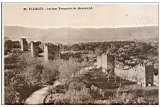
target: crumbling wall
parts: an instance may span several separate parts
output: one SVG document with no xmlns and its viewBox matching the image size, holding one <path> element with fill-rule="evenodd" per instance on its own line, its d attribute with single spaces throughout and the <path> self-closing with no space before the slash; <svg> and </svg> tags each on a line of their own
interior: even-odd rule
<svg viewBox="0 0 160 107">
<path fill-rule="evenodd" d="M 55 45 L 50 43 L 46 43 L 45 45 L 44 43 L 44 58 L 45 62 L 48 62 L 49 59 L 53 60 L 59 57 L 60 57 L 60 51 L 59 53 L 60 50 L 58 45 Z"/>
<path fill-rule="evenodd" d="M 154 82 L 155 81 L 154 78 L 154 69 L 153 65 L 142 65 L 140 64 L 132 68 L 128 69 L 123 69 L 120 67 L 116 66 L 115 71 L 115 75 L 116 75 L 124 79 L 125 79 L 136 82 L 139 84 L 141 84 L 143 86 L 147 86 L 151 85 L 149 86 L 155 85 Z"/>
<path fill-rule="evenodd" d="M 112 55 L 107 55 L 107 72 L 108 72 L 113 75 L 115 70 L 115 57 Z"/>
<path fill-rule="evenodd" d="M 20 42 L 21 46 L 21 50 L 24 51 L 28 51 L 28 43 L 26 39 L 27 38 L 21 38 Z"/>
<path fill-rule="evenodd" d="M 116 75 L 124 79 L 126 79 L 132 81 L 139 83 L 137 84 L 145 85 L 145 67 L 142 65 L 138 65 L 133 68 L 127 69 L 123 69 L 120 67 L 116 67 L 115 70 L 115 75 Z"/>
<path fill-rule="evenodd" d="M 159 86 L 159 76 L 158 75 L 154 75 L 153 79 L 154 83 L 154 85 Z"/>
<path fill-rule="evenodd" d="M 42 49 L 40 47 L 41 43 L 37 42 L 31 41 L 31 45 L 30 43 L 31 49 L 31 53 L 32 57 L 38 57 L 39 55 L 42 51 Z"/>
<path fill-rule="evenodd" d="M 152 86 L 154 81 L 153 77 L 154 79 L 154 66 L 152 65 L 146 65 L 145 68 L 145 76 L 146 86 L 148 86 L 150 84 Z"/>
<path fill-rule="evenodd" d="M 49 59 L 48 47 L 45 43 L 44 48 L 44 60 L 46 63 L 50 60 Z"/>
<path fill-rule="evenodd" d="M 96 63 L 98 68 L 102 66 L 102 60 L 101 56 L 97 56 L 97 63 Z"/>
<path fill-rule="evenodd" d="M 102 64 L 101 65 L 103 69 L 107 69 L 107 55 L 106 54 L 102 54 L 101 56 Z"/>
</svg>

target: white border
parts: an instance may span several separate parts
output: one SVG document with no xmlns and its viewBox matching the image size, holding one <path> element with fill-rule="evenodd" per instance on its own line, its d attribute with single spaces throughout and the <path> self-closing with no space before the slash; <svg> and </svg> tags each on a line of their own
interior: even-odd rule
<svg viewBox="0 0 160 107">
<path fill-rule="evenodd" d="M 53 0 L 55 1 L 47 0 L 2 0 L 2 2 L 159 2 L 159 0 Z"/>
<path fill-rule="evenodd" d="M 125 2 L 131 3 L 135 2 L 140 3 L 144 2 L 144 3 L 148 2 L 149 3 L 159 3 L 160 1 L 158 0 L 107 0 L 107 2 L 104 0 L 60 0 L 62 1 L 56 0 L 53 1 L 49 0 L 3 0 L 0 2 L 45 2 L 45 3 L 49 2 L 58 3 L 56 2 L 63 3 L 74 3 L 72 2 L 76 3 L 81 2 L 86 3 L 84 2 L 90 3 L 94 3 L 92 2 L 96 3 L 95 2 L 99 4 L 100 2 L 100 4 L 107 3 L 127 3 Z M 144 107 L 148 106 L 149 107 L 157 106 L 157 107 L 160 105 L 95 105 L 98 107 L 109 107 L 111 106 L 116 107 L 114 106 L 126 107 L 130 106 L 131 107 L 137 107 L 139 106 Z M 78 107 L 86 106 L 91 107 L 94 105 L 46 105 L 44 106 L 60 107 L 64 106 L 68 107 L 72 106 L 73 107 L 80 106 Z M 22 106 L 22 105 L 1 105 L 2 106 L 7 106 L 5 107 L 11 106 L 15 107 L 20 106 Z M 29 106 L 36 106 L 41 107 L 45 105 L 28 105 Z M 4 47 L 2 42 L 2 47 L 1 45 L 1 37 L 0 39 L 0 47 L 4 48 L 3 47 Z M 0 50 L 0 55 L 3 55 L 3 50 L 2 53 L 0 48 Z M 1 33 L 3 30 L 0 25 L 1 30 L 2 29 Z M 2 37 L 3 39 L 3 35 L 2 33 Z M 160 54 L 160 50 L 159 48 L 159 52 Z M 0 91 L 1 93 L 1 89 L 0 87 Z M 159 91 L 159 95 L 160 97 L 160 93 Z M 28 106 L 27 105 L 23 105 L 24 106 Z M 1 85 L 4 85 L 4 81 L 3 84 Z M 1 7 L 0 10 L 1 12 Z M 1 16 L 0 19 L 1 21 Z M 160 37 L 159 40 L 160 42 Z M 1 61 L 1 56 L 0 59 Z M 160 61 L 160 56 L 159 59 Z M 2 67 L 4 68 L 3 65 Z M 5 78 L 0 78 L 3 79 Z M 159 101 L 160 103 L 160 98 Z M 1 71 L 0 73 L 1 75 Z M 1 94 L 3 94 L 2 92 Z M 159 30 L 160 32 L 160 29 Z M 159 82 L 160 84 L 160 81 Z M 160 87 L 159 88 L 160 90 Z"/>
</svg>

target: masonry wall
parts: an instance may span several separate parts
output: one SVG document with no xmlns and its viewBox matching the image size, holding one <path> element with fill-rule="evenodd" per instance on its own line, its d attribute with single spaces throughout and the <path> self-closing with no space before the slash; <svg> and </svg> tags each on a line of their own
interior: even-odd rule
<svg viewBox="0 0 160 107">
<path fill-rule="evenodd" d="M 38 44 L 38 42 L 31 41 L 31 46 L 30 44 L 31 48 L 31 53 L 32 57 L 38 57 L 40 53 L 40 49 L 41 50 L 39 45 L 41 44 Z"/>
<path fill-rule="evenodd" d="M 28 43 L 26 39 L 25 38 L 21 38 L 20 42 L 21 46 L 21 50 L 24 51 L 28 51 Z"/>
<path fill-rule="evenodd" d="M 156 85 L 158 84 L 154 82 L 156 82 L 156 78 L 153 78 L 157 76 L 154 76 L 154 69 L 153 65 L 138 65 L 136 66 L 133 68 L 132 68 L 125 70 L 117 66 L 116 65 L 115 71 L 115 75 L 116 75 L 124 79 L 125 79 L 136 82 L 139 84 L 141 84 L 143 86 L 149 86 Z"/>
<path fill-rule="evenodd" d="M 101 56 L 97 56 L 97 66 L 98 68 L 102 66 L 102 60 Z"/>
<path fill-rule="evenodd" d="M 159 86 L 159 76 L 158 75 L 154 75 L 153 79 L 154 81 L 154 85 Z"/>
<path fill-rule="evenodd" d="M 109 73 L 114 74 L 115 68 L 115 57 L 111 55 L 107 55 L 107 69 Z"/>
<path fill-rule="evenodd" d="M 102 62 L 101 64 L 102 68 L 107 69 L 107 59 L 108 59 L 106 54 L 102 54 L 101 58 Z"/>
<path fill-rule="evenodd" d="M 33 40 L 31 43 L 31 56 L 34 57 L 35 57 L 35 48 Z"/>
<path fill-rule="evenodd" d="M 145 77 L 146 85 L 147 87 L 150 83 L 151 87 L 154 83 L 154 66 L 152 65 L 149 65 L 145 66 L 145 68 L 146 72 L 145 70 Z"/>
<path fill-rule="evenodd" d="M 44 60 L 46 63 L 50 60 L 49 59 L 48 47 L 45 43 L 44 48 Z"/>
</svg>

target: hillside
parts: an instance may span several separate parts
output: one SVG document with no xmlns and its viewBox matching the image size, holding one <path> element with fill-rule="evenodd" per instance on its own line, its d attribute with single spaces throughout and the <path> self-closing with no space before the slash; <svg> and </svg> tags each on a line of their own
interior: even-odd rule
<svg viewBox="0 0 160 107">
<path fill-rule="evenodd" d="M 22 37 L 23 36 L 27 37 L 27 39 L 32 40 L 38 40 L 56 42 L 65 42 L 69 43 L 74 42 L 79 42 L 96 41 L 100 41 L 127 40 L 139 40 L 143 41 L 150 40 L 158 40 L 158 28 L 157 26 L 143 27 L 138 27 L 120 28 L 51 28 L 45 29 L 35 28 L 31 28 L 16 26 L 5 26 L 4 29 L 4 33 L 5 37 L 12 39 L 18 39 Z"/>
</svg>

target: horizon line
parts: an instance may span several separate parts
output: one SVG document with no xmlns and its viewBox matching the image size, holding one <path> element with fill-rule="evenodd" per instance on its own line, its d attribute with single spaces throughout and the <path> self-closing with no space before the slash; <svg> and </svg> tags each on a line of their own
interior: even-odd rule
<svg viewBox="0 0 160 107">
<path fill-rule="evenodd" d="M 72 28 L 76 29 L 83 28 L 98 28 L 96 29 L 101 28 L 127 28 L 140 27 L 157 27 L 160 25 L 140 25 L 126 26 L 116 26 L 118 27 L 110 26 L 60 26 L 54 27 L 56 26 L 52 27 L 54 26 L 46 27 L 34 26 L 30 26 L 16 25 L 4 25 L 4 27 L 19 27 L 32 28 L 43 29 L 47 29 L 58 28 L 56 29 L 63 28 Z"/>
</svg>

